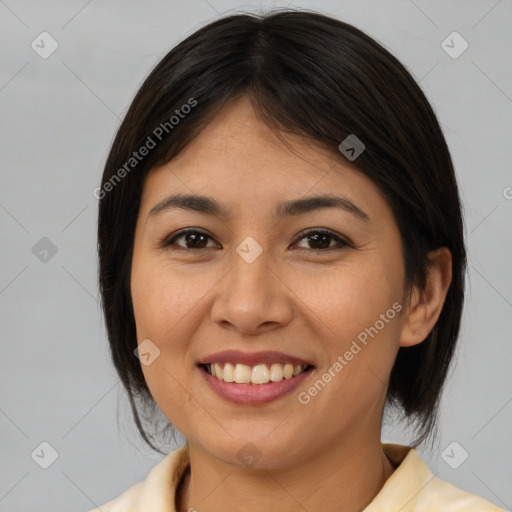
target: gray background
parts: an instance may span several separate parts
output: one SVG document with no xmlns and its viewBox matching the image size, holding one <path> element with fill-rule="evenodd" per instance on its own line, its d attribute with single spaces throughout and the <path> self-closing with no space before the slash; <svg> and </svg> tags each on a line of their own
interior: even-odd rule
<svg viewBox="0 0 512 512">
<path fill-rule="evenodd" d="M 440 437 L 433 451 L 418 450 L 432 470 L 440 477 L 509 509 L 512 505 L 512 425 L 511 326 L 512 291 L 510 266 L 512 190 L 511 159 L 512 65 L 510 60 L 512 7 L 511 0 L 453 1 L 304 1 L 243 4 L 225 0 L 190 0 L 186 2 L 115 0 L 32 1 L 0 0 L 0 106 L 1 110 L 0 223 L 0 303 L 2 350 L 0 361 L 0 511 L 85 511 L 107 502 L 143 478 L 163 456 L 151 453 L 137 436 L 109 357 L 106 335 L 98 303 L 96 241 L 97 202 L 92 192 L 99 183 L 103 164 L 120 119 L 147 73 L 173 45 L 206 23 L 229 11 L 291 6 L 313 8 L 358 26 L 387 47 L 416 77 L 434 107 L 451 148 L 463 196 L 469 249 L 469 286 L 457 363 L 443 396 Z M 43 30 L 49 32 L 60 46 L 48 59 L 41 58 L 30 46 Z M 469 43 L 469 48 L 455 60 L 444 51 L 440 43 L 455 30 Z M 58 459 L 47 469 L 42 469 L 30 455 L 45 440 L 58 452 Z M 44 263 L 31 250 L 45 236 L 58 248 Z M 388 423 L 382 440 L 407 444 L 408 432 Z M 455 470 L 441 456 L 453 440 L 459 444 L 450 452 L 452 465 L 467 450 L 469 458 Z M 121 429 L 117 426 L 118 401 Z"/>
</svg>

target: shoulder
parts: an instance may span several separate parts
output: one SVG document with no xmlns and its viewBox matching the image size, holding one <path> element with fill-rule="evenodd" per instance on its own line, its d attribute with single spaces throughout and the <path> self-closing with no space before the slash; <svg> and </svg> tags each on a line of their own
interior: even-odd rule
<svg viewBox="0 0 512 512">
<path fill-rule="evenodd" d="M 126 490 L 122 494 L 102 505 L 87 512 L 160 512 L 164 510 L 170 512 L 174 511 L 174 505 L 176 489 L 186 468 L 189 464 L 188 446 L 186 445 L 173 451 L 151 469 L 144 480 L 139 482 Z"/>
<path fill-rule="evenodd" d="M 395 512 L 399 510 L 403 512 L 504 512 L 506 511 L 491 502 L 477 495 L 473 494 L 437 477 L 428 467 L 414 448 L 406 446 L 390 444 L 383 444 L 383 450 L 395 467 L 395 471 L 389 478 L 374 499 L 363 512 Z"/>
<path fill-rule="evenodd" d="M 419 497 L 418 503 L 420 507 L 419 510 L 429 510 L 457 512 L 505 512 L 505 509 L 499 507 L 495 504 L 477 495 L 473 494 L 435 476 L 427 486 L 423 495 Z"/>
</svg>

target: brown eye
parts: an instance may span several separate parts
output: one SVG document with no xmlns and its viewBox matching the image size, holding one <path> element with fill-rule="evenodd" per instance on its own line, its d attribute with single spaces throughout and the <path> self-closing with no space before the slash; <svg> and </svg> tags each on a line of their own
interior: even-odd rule
<svg viewBox="0 0 512 512">
<path fill-rule="evenodd" d="M 315 251 L 319 251 L 324 252 L 333 249 L 342 248 L 346 246 L 350 246 L 350 244 L 329 230 L 312 230 L 302 235 L 298 240 L 306 240 L 308 247 L 305 248 Z M 335 246 L 331 246 L 332 241 L 336 242 Z"/>
<path fill-rule="evenodd" d="M 307 246 L 300 249 L 304 249 L 319 252 L 328 252 L 346 247 L 352 247 L 352 245 L 348 242 L 329 230 L 323 230 L 315 229 L 301 234 L 299 241 L 306 240 Z M 213 246 L 208 246 L 208 241 L 213 241 L 212 237 L 203 232 L 196 229 L 186 229 L 175 234 L 170 238 L 161 243 L 162 248 L 172 247 L 189 251 L 196 251 L 205 250 Z M 175 243 L 179 240 L 183 241 L 180 243 Z M 331 245 L 334 240 L 335 244 Z"/>
<path fill-rule="evenodd" d="M 180 232 L 176 234 L 171 238 L 165 241 L 161 246 L 166 247 L 174 245 L 185 250 L 199 250 L 208 248 L 207 246 L 208 240 L 213 240 L 210 236 L 202 232 L 197 230 L 189 229 Z M 176 240 L 183 239 L 184 241 L 184 245 L 176 244 Z"/>
</svg>

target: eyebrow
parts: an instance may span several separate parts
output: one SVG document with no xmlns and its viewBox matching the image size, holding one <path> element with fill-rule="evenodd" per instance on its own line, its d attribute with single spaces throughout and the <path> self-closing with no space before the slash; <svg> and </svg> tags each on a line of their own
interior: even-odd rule
<svg viewBox="0 0 512 512">
<path fill-rule="evenodd" d="M 289 216 L 302 214 L 323 208 L 339 208 L 365 222 L 369 222 L 370 218 L 368 214 L 361 209 L 354 203 L 346 197 L 330 195 L 319 195 L 283 202 L 278 205 L 274 216 L 279 219 Z M 225 205 L 207 196 L 187 194 L 176 194 L 166 198 L 154 206 L 149 212 L 148 217 L 153 217 L 162 212 L 168 210 L 178 208 L 224 218 L 229 218 L 232 214 Z"/>
</svg>

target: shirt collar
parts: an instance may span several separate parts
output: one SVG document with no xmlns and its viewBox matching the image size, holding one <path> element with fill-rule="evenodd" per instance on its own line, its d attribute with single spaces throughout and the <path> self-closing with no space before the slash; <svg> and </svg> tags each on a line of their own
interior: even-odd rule
<svg viewBox="0 0 512 512">
<path fill-rule="evenodd" d="M 435 476 L 422 460 L 416 450 L 409 446 L 385 443 L 381 445 L 385 454 L 396 469 L 369 505 L 362 512 L 397 512 L 395 511 L 407 512 L 413 509 L 416 497 L 419 493 Z M 163 510 L 170 512 L 175 512 L 175 497 L 177 488 L 185 471 L 190 466 L 188 445 L 184 445 L 170 453 L 149 472 L 146 479 L 142 482 L 136 505 L 136 511 L 153 512 L 159 512 Z"/>
<path fill-rule="evenodd" d="M 380 491 L 366 508 L 362 512 L 408 512 L 416 509 L 416 500 L 421 491 L 435 476 L 421 458 L 414 447 L 385 443 L 382 446 L 383 451 L 395 468 L 394 472 L 386 481 Z"/>
</svg>

